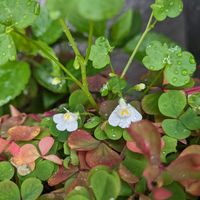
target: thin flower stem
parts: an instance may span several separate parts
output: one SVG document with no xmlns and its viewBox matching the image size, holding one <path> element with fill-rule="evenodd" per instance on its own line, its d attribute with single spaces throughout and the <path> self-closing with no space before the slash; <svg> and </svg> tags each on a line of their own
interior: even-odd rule
<svg viewBox="0 0 200 200">
<path fill-rule="evenodd" d="M 128 61 L 120 77 L 120 78 L 124 78 L 124 77 L 128 70 L 137 52 L 145 37 L 150 30 L 155 26 L 156 22 L 156 20 L 152 25 L 153 16 L 153 12 L 150 17 L 147 25 L 145 30 L 140 38 L 140 39 L 137 44 Z"/>
<path fill-rule="evenodd" d="M 86 59 L 84 60 L 80 52 L 79 51 L 74 39 L 68 27 L 63 19 L 60 19 L 60 22 L 64 32 L 65 32 L 66 36 L 74 51 L 75 55 L 79 57 L 80 59 L 80 64 L 82 79 L 82 85 L 81 89 L 84 91 L 88 98 L 90 102 L 96 110 L 98 107 L 92 95 L 89 90 L 88 85 L 87 78 L 86 67 L 89 57 L 91 47 L 92 43 L 93 29 L 93 22 L 90 22 L 89 38 L 88 41 L 88 49 L 86 55 Z"/>
</svg>

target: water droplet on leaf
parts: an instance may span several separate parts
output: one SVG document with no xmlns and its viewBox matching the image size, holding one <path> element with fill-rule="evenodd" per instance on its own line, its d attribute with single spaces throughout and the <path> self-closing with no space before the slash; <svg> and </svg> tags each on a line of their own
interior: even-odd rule
<svg viewBox="0 0 200 200">
<path fill-rule="evenodd" d="M 190 61 L 191 64 L 195 64 L 196 63 L 193 57 L 194 56 L 191 56 L 189 61 Z"/>
<path fill-rule="evenodd" d="M 35 4 L 34 13 L 37 15 L 39 15 L 40 11 L 40 4 L 38 3 Z"/>
<path fill-rule="evenodd" d="M 183 71 L 182 69 L 182 75 L 186 76 L 187 74 L 188 76 L 188 72 L 185 68 Z"/>
<path fill-rule="evenodd" d="M 173 83 L 177 82 L 177 78 L 175 76 L 172 80 Z"/>
</svg>

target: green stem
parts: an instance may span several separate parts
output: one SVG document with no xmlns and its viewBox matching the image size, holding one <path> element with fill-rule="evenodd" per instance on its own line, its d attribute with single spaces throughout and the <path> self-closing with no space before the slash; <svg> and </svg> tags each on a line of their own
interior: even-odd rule
<svg viewBox="0 0 200 200">
<path fill-rule="evenodd" d="M 145 30 L 140 38 L 140 39 L 137 44 L 128 61 L 120 77 L 120 78 L 124 78 L 124 77 L 128 70 L 138 50 L 144 39 L 147 34 L 155 25 L 156 21 L 152 24 L 151 25 L 153 18 L 153 12 L 150 17 L 147 25 Z"/>
<path fill-rule="evenodd" d="M 89 39 L 88 42 L 88 49 L 86 55 L 86 59 L 84 60 L 80 52 L 79 51 L 74 39 L 71 33 L 64 20 L 62 19 L 60 19 L 60 22 L 63 29 L 69 42 L 71 45 L 74 51 L 75 55 L 79 57 L 81 70 L 82 80 L 82 85 L 81 89 L 84 91 L 93 107 L 96 109 L 98 109 L 98 107 L 91 93 L 89 92 L 87 79 L 86 66 L 88 61 L 91 48 L 92 43 L 93 29 L 93 22 L 90 23 Z"/>
<path fill-rule="evenodd" d="M 81 55 L 76 44 L 74 39 L 68 27 L 63 19 L 60 19 L 60 23 L 62 27 L 64 32 L 66 35 L 73 50 L 76 55 L 76 56 L 81 57 Z"/>
</svg>

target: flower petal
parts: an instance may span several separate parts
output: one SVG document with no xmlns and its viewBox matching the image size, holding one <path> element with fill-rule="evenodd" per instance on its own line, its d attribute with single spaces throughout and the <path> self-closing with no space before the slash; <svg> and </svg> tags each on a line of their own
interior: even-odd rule
<svg viewBox="0 0 200 200">
<path fill-rule="evenodd" d="M 119 125 L 120 121 L 120 119 L 115 110 L 114 110 L 109 117 L 108 122 L 110 125 L 115 127 Z"/>
<path fill-rule="evenodd" d="M 136 122 L 142 120 L 142 115 L 133 107 L 129 104 L 128 103 L 128 108 L 131 113 L 131 120 L 132 122 Z"/>
<path fill-rule="evenodd" d="M 56 123 L 63 123 L 64 119 L 64 114 L 55 114 L 53 117 L 53 121 Z"/>
<path fill-rule="evenodd" d="M 130 117 L 128 118 L 121 119 L 120 123 L 119 124 L 120 127 L 123 128 L 129 128 L 129 127 L 131 123 L 131 118 Z"/>
<path fill-rule="evenodd" d="M 64 122 L 57 124 L 56 126 L 57 130 L 62 131 L 67 130 L 67 123 L 62 123 Z"/>
<path fill-rule="evenodd" d="M 72 132 L 78 129 L 78 122 L 76 121 L 71 121 L 70 123 L 66 123 L 66 127 L 67 131 Z"/>
</svg>

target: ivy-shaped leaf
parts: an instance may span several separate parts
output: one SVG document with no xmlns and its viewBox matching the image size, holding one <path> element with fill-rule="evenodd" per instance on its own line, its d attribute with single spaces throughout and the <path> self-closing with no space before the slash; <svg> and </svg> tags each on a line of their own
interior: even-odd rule
<svg viewBox="0 0 200 200">
<path fill-rule="evenodd" d="M 146 54 L 148 55 L 143 58 L 143 63 L 147 69 L 151 70 L 152 71 L 157 71 L 162 69 L 165 68 L 164 72 L 165 78 L 170 84 L 177 87 L 182 86 L 186 84 L 190 81 L 190 78 L 194 72 L 196 68 L 196 63 L 194 58 L 192 54 L 188 52 L 184 51 L 182 51 L 180 47 L 177 46 L 169 48 L 167 44 L 162 45 L 159 41 L 153 41 L 146 49 Z"/>
<path fill-rule="evenodd" d="M 31 25 L 39 13 L 39 4 L 37 0 L 1 0 L 0 3 L 0 13 L 4 13 L 4 14 L 0 16 L 0 23 L 4 24 L 7 26 L 14 26 L 17 28 L 25 28 L 30 25 Z"/>
<path fill-rule="evenodd" d="M 192 109 L 196 111 L 200 114 L 200 92 L 193 94 L 188 96 L 188 103 L 192 108 Z"/>
<path fill-rule="evenodd" d="M 28 82 L 30 75 L 30 69 L 28 64 L 24 62 L 19 62 L 15 61 L 13 62 L 9 62 L 5 64 L 0 66 L 0 106 L 1 106 L 7 103 L 12 99 L 13 99 L 20 94 L 25 87 Z"/>
<path fill-rule="evenodd" d="M 110 60 L 109 53 L 112 52 L 113 48 L 110 45 L 108 40 L 107 39 L 103 37 L 99 37 L 95 42 L 95 45 L 92 45 L 91 50 L 90 56 L 89 58 L 93 63 L 93 67 L 99 69 L 103 68 L 110 63 Z"/>
<path fill-rule="evenodd" d="M 162 21 L 166 19 L 166 17 L 174 18 L 178 16 L 182 12 L 183 8 L 183 4 L 182 0 L 156 0 L 154 4 L 151 5 L 151 9 L 152 7 L 154 17 L 159 21 Z"/>
</svg>

